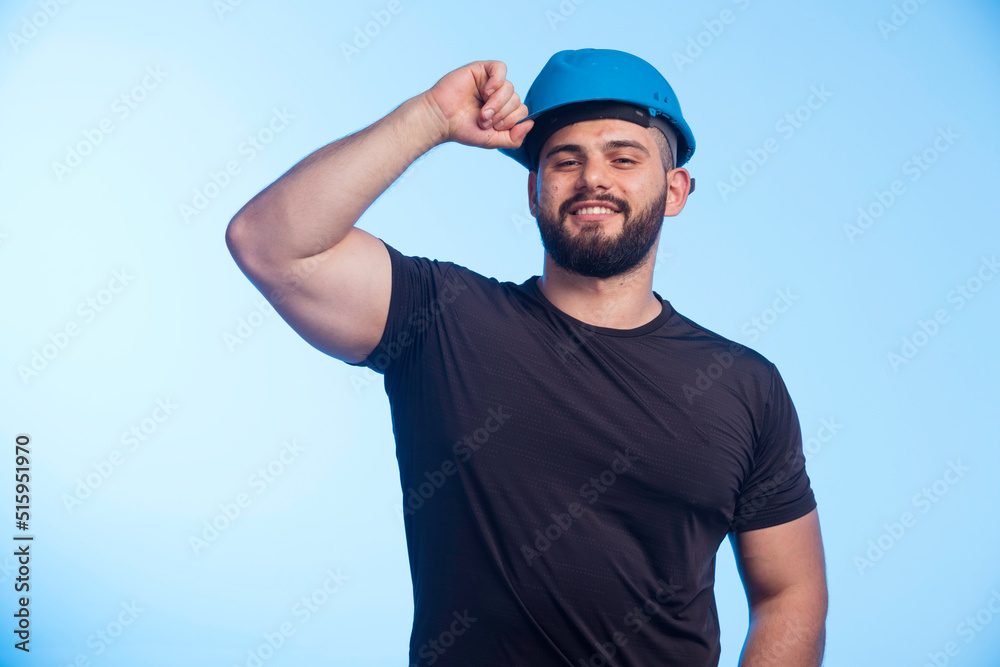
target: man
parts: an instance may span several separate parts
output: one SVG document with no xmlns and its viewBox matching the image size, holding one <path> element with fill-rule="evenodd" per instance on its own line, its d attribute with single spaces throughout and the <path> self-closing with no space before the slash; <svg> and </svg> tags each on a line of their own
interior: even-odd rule
<svg viewBox="0 0 1000 667">
<path fill-rule="evenodd" d="M 694 140 L 670 86 L 649 63 L 620 51 L 586 49 L 553 55 L 521 104 L 500 61 L 478 61 L 456 70 L 376 123 L 314 152 L 251 200 L 231 221 L 225 239 L 239 266 L 301 337 L 330 356 L 384 373 L 396 441 L 415 608 L 409 655 L 411 664 L 479 666 L 718 665 L 720 646 L 714 587 L 715 553 L 729 534 L 748 596 L 751 621 L 741 666 L 818 666 L 822 658 L 827 597 L 822 547 L 814 497 L 805 471 L 798 417 L 778 370 L 764 357 L 689 321 L 650 288 L 662 219 L 680 213 L 694 182 L 682 165 L 694 151 Z M 408 256 L 353 225 L 365 210 L 419 155 L 446 141 L 501 150 L 529 168 L 528 196 L 546 250 L 542 274 L 518 284 L 490 279 L 455 263 Z M 491 206 L 491 191 L 484 187 L 483 206 Z"/>
</svg>

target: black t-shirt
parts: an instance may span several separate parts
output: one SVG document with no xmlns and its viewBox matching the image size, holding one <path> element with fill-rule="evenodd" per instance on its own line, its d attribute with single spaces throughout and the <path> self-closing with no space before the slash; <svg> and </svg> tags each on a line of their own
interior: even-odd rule
<svg viewBox="0 0 1000 667">
<path fill-rule="evenodd" d="M 532 276 L 520 285 L 489 278 L 454 263 L 404 255 L 386 243 L 392 265 L 392 293 L 387 323 L 379 346 L 360 365 L 382 373 L 391 411 L 404 505 L 404 519 L 415 606 L 409 653 L 410 665 L 525 667 L 604 665 L 700 667 L 719 664 L 720 644 L 714 585 L 716 553 L 728 532 L 760 529 L 800 518 L 817 506 L 805 470 L 798 416 L 777 368 L 763 356 L 689 321 L 654 292 L 663 309 L 652 321 L 629 331 L 590 325 L 569 316 L 548 303 Z"/>
</svg>

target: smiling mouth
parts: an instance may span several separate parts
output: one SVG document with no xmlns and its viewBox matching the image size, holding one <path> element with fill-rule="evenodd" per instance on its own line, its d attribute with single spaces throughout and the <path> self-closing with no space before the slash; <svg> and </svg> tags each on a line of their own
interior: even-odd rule
<svg viewBox="0 0 1000 667">
<path fill-rule="evenodd" d="M 618 212 L 608 207 L 600 206 L 590 206 L 578 209 L 570 214 L 576 216 L 594 216 L 613 215 Z"/>
</svg>

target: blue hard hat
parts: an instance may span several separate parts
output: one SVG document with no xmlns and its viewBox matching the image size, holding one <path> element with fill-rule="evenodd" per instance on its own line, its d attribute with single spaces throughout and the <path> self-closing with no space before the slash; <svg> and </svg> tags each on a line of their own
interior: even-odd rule
<svg viewBox="0 0 1000 667">
<path fill-rule="evenodd" d="M 623 118 L 643 125 L 661 127 L 674 151 L 675 166 L 680 167 L 694 154 L 695 142 L 692 132 L 682 115 L 679 103 L 669 83 L 652 65 L 637 56 L 617 50 L 588 48 L 560 51 L 551 57 L 533 83 L 524 99 L 529 114 L 524 120 L 532 119 L 536 122 L 518 149 L 498 149 L 532 171 L 537 170 L 537 152 L 547 137 L 573 120 L 572 110 L 584 109 L 583 102 L 595 103 L 608 102 L 608 107 L 620 109 L 607 115 L 585 111 L 575 117 L 580 119 L 604 117 Z M 638 117 L 620 112 L 624 102 Z M 543 123 L 560 115 L 564 117 L 554 123 Z"/>
</svg>

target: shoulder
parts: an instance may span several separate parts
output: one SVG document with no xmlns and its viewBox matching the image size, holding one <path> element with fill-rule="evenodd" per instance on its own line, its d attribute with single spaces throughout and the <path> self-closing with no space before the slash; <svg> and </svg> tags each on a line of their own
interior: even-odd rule
<svg viewBox="0 0 1000 667">
<path fill-rule="evenodd" d="M 678 341 L 685 352 L 697 357 L 705 363 L 715 363 L 727 369 L 736 365 L 743 373 L 751 373 L 762 376 L 766 381 L 775 370 L 774 364 L 760 352 L 739 342 L 726 337 L 706 327 L 683 315 L 671 306 L 671 316 L 668 321 L 667 334 Z"/>
<path fill-rule="evenodd" d="M 723 412 L 731 414 L 735 410 L 745 411 L 756 422 L 764 412 L 775 391 L 783 391 L 780 376 L 774 363 L 758 351 L 718 333 L 673 310 L 666 324 L 657 334 L 667 339 L 662 349 L 667 357 L 661 360 L 667 365 L 667 372 L 682 392 L 688 406 L 716 413 Z"/>
<path fill-rule="evenodd" d="M 409 282 L 419 282 L 446 303 L 468 295 L 475 295 L 474 299 L 461 299 L 480 306 L 507 300 L 526 293 L 525 283 L 519 284 L 509 281 L 501 281 L 454 261 L 430 258 L 417 254 L 406 254 L 380 238 L 384 243 L 391 258 L 394 277 Z"/>
</svg>

